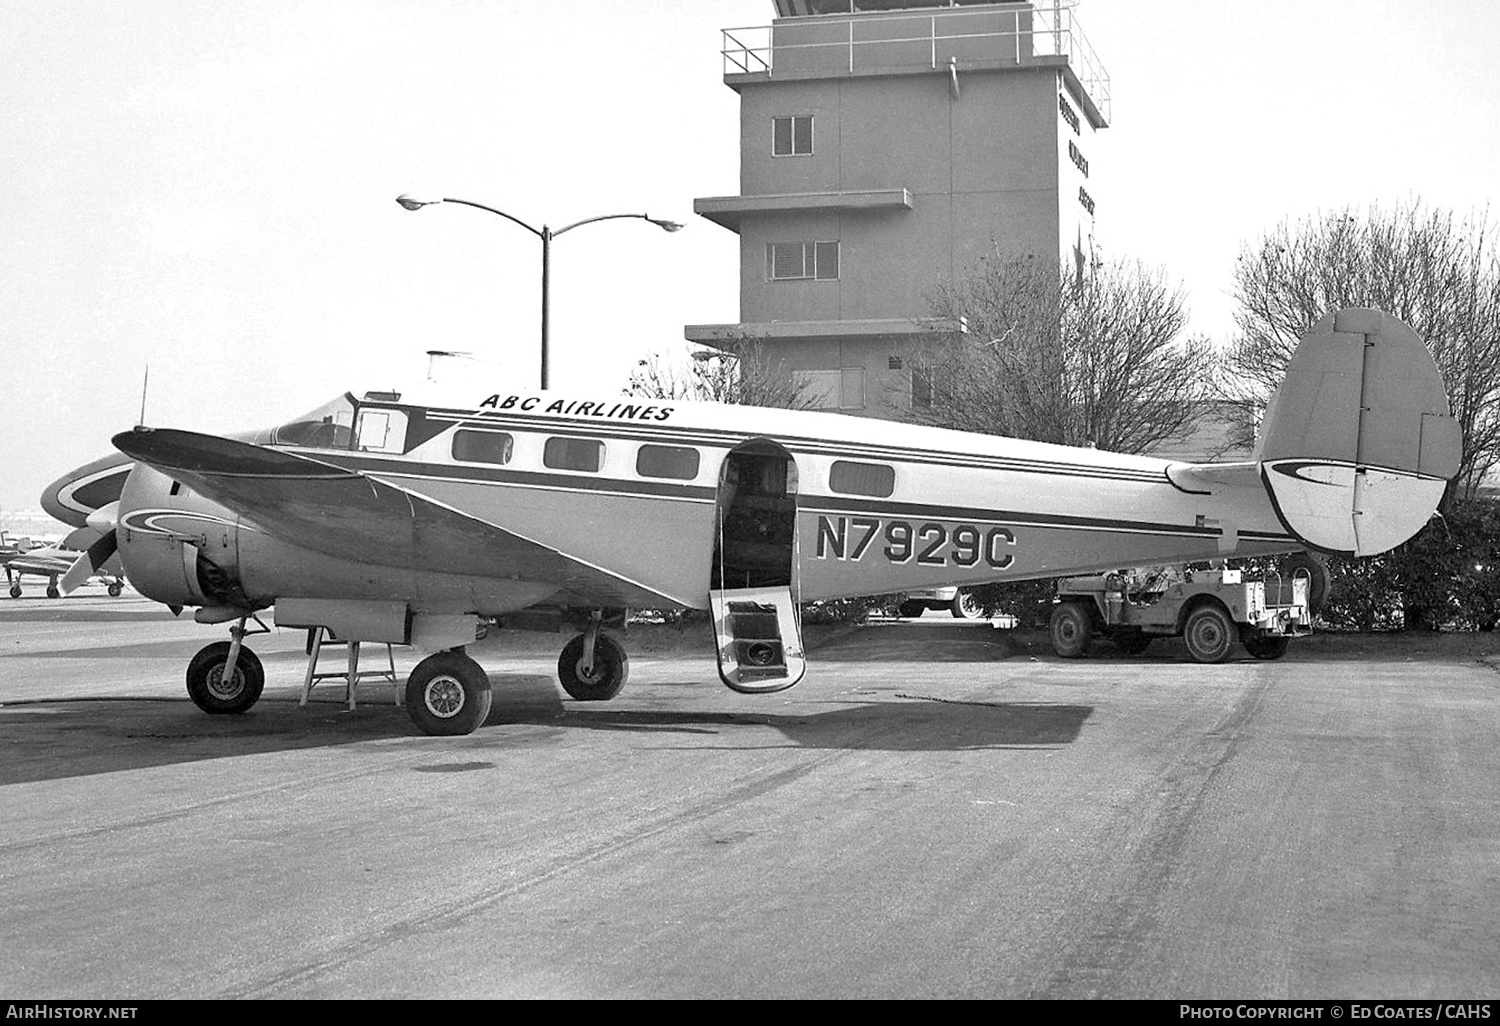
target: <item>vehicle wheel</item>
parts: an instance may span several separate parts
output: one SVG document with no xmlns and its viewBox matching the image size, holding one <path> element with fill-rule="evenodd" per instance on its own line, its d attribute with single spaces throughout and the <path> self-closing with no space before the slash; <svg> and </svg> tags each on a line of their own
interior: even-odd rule
<svg viewBox="0 0 1500 1026">
<path fill-rule="evenodd" d="M 967 620 L 986 619 L 983 604 L 970 592 L 960 589 L 951 602 L 951 612 L 953 617 Z"/>
<path fill-rule="evenodd" d="M 901 618 L 920 618 L 926 610 L 925 604 L 919 601 L 908 601 L 902 603 L 899 607 L 898 612 Z"/>
<path fill-rule="evenodd" d="M 223 641 L 204 646 L 190 661 L 186 674 L 187 691 L 192 701 L 203 711 L 212 714 L 239 714 L 251 708 L 261 696 L 264 684 L 263 666 L 253 651 L 242 645 L 237 656 L 233 679 L 225 681 L 224 670 L 231 642 Z"/>
<path fill-rule="evenodd" d="M 61 593 L 59 588 L 54 582 L 48 585 L 46 592 L 46 597 L 50 599 L 55 599 L 60 597 Z"/>
<path fill-rule="evenodd" d="M 1243 643 L 1248 653 L 1256 659 L 1269 660 L 1279 659 L 1288 649 L 1290 638 L 1283 635 L 1256 635 L 1243 638 Z"/>
<path fill-rule="evenodd" d="M 1216 604 L 1204 604 L 1195 609 L 1188 615 L 1184 628 L 1184 640 L 1191 657 L 1200 663 L 1219 663 L 1226 659 L 1236 639 L 1235 626 L 1226 611 Z"/>
<path fill-rule="evenodd" d="M 21 598 L 23 593 L 20 584 L 13 584 L 9 590 L 10 597 L 17 599 Z"/>
<path fill-rule="evenodd" d="M 1287 560 L 1283 572 L 1288 579 L 1295 579 L 1299 571 L 1306 570 L 1310 578 L 1309 589 L 1309 611 L 1315 615 L 1320 613 L 1328 592 L 1330 580 L 1327 565 L 1307 551 L 1293 553 Z"/>
<path fill-rule="evenodd" d="M 629 664 L 627 655 L 620 643 L 608 635 L 599 633 L 594 648 L 594 665 L 586 675 L 580 665 L 584 648 L 584 636 L 580 634 L 567 643 L 560 656 L 558 667 L 559 678 L 565 692 L 578 701 L 603 701 L 616 697 L 628 678 Z"/>
<path fill-rule="evenodd" d="M 1118 632 L 1113 635 L 1112 639 L 1120 650 L 1127 655 L 1135 656 L 1144 653 L 1149 647 L 1153 639 L 1152 635 L 1147 634 L 1139 630 L 1128 630 Z"/>
<path fill-rule="evenodd" d="M 112 583 L 108 585 L 107 592 L 110 597 L 115 598 L 120 596 L 123 590 L 122 585 L 118 583 Z"/>
<path fill-rule="evenodd" d="M 455 736 L 469 734 L 485 722 L 492 704 L 492 689 L 486 673 L 475 661 L 462 652 L 450 650 L 425 657 L 412 671 L 405 686 L 405 704 L 413 721 L 423 733 L 435 736 Z"/>
<path fill-rule="evenodd" d="M 1076 602 L 1062 602 L 1054 609 L 1050 622 L 1050 640 L 1057 655 L 1064 658 L 1079 658 L 1087 652 L 1092 635 L 1092 628 L 1089 614 L 1081 604 Z"/>
</svg>

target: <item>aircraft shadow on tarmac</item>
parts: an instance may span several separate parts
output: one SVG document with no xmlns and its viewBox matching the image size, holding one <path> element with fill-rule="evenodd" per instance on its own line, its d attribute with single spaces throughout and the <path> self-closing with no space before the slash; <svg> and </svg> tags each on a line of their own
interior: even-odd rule
<svg viewBox="0 0 1500 1026">
<path fill-rule="evenodd" d="M 299 708 L 295 689 L 272 690 L 255 708 L 240 716 L 208 716 L 185 699 L 108 697 L 16 703 L 0 706 L 0 786 L 279 752 L 331 748 L 370 742 L 400 741 L 395 751 L 417 747 L 434 755 L 477 755 L 551 746 L 572 731 L 633 733 L 661 748 L 748 750 L 775 748 L 824 750 L 943 751 L 1050 747 L 1074 742 L 1093 707 L 1069 704 L 942 701 L 901 694 L 871 702 L 829 701 L 830 709 L 801 714 L 625 708 L 562 700 L 554 681 L 539 675 L 495 675 L 495 702 L 484 729 L 472 735 L 450 738 L 422 736 L 384 690 L 362 694 L 356 711 L 326 697 Z M 717 681 L 699 685 L 717 698 Z M 486 764 L 461 761 L 461 768 L 480 768 Z"/>
<path fill-rule="evenodd" d="M 908 700 L 838 707 L 811 715 L 582 709 L 570 705 L 561 726 L 603 731 L 633 732 L 660 737 L 662 747 L 741 750 L 779 748 L 894 751 L 956 751 L 1013 748 L 1049 747 L 1073 743 L 1093 708 L 1088 706 L 1041 703 L 966 703 Z M 736 738 L 737 728 L 768 726 L 779 732 L 784 740 L 778 743 L 757 735 L 753 738 Z M 720 742 L 676 743 L 673 736 L 718 737 Z"/>
<path fill-rule="evenodd" d="M 64 622 L 75 623 L 98 622 L 141 622 L 172 623 L 175 618 L 163 607 L 153 605 L 148 607 L 133 603 L 123 604 L 118 608 L 101 608 L 83 605 L 69 598 L 8 606 L 0 605 L 0 622 Z"/>
</svg>

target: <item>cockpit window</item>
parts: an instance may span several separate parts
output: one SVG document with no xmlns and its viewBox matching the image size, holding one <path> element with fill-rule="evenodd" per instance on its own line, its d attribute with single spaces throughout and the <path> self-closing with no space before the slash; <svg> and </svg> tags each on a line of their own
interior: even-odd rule
<svg viewBox="0 0 1500 1026">
<path fill-rule="evenodd" d="M 270 440 L 272 444 L 304 446 L 304 447 L 348 450 L 351 441 L 354 416 L 354 400 L 346 394 L 290 422 L 272 430 Z"/>
</svg>

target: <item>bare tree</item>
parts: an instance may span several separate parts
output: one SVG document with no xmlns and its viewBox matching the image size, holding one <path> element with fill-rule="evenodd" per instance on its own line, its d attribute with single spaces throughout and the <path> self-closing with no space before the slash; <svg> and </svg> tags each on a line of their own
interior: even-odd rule
<svg viewBox="0 0 1500 1026">
<path fill-rule="evenodd" d="M 685 368 L 667 363 L 657 353 L 641 361 L 631 376 L 625 392 L 630 395 L 671 399 L 701 400 L 732 404 L 791 409 L 813 409 L 819 407 L 818 397 L 808 382 L 793 375 L 771 359 L 760 344 L 742 341 L 726 344 L 722 351 L 699 351 Z"/>
<path fill-rule="evenodd" d="M 919 354 L 919 387 L 914 388 L 913 418 L 927 423 L 1029 439 L 1136 453 L 1186 433 L 1210 396 L 1217 356 L 1205 340 L 1183 340 L 1186 316 L 1182 292 L 1139 264 L 1102 264 L 1082 278 L 1059 274 L 1056 263 L 1024 257 L 1012 258 L 994 254 L 982 259 L 967 277 L 939 290 L 932 304 L 938 317 L 966 319 L 969 331 Z"/>
<path fill-rule="evenodd" d="M 1418 201 L 1383 210 L 1377 204 L 1361 215 L 1349 209 L 1280 225 L 1257 244 L 1243 248 L 1236 267 L 1237 337 L 1229 356 L 1230 388 L 1262 405 L 1276 386 L 1299 339 L 1323 314 L 1346 306 L 1373 307 L 1402 319 L 1426 341 L 1439 367 L 1464 437 L 1458 489 L 1470 495 L 1500 456 L 1500 257 L 1485 213 L 1457 220 L 1452 212 L 1427 209 Z"/>
</svg>

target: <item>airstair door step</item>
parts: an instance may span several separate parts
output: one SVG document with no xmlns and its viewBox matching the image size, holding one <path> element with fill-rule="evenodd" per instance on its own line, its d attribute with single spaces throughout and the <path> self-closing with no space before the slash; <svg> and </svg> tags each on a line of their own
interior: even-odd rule
<svg viewBox="0 0 1500 1026">
<path fill-rule="evenodd" d="M 779 691 L 795 685 L 803 676 L 806 666 L 800 630 L 800 610 L 793 598 L 790 587 L 711 589 L 710 601 L 716 633 L 719 674 L 724 683 L 733 690 L 744 693 L 762 693 Z"/>
</svg>

